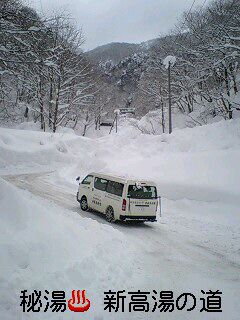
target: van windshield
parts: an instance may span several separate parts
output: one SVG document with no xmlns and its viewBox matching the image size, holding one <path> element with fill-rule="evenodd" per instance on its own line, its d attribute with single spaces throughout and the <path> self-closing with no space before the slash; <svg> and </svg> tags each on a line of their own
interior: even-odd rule
<svg viewBox="0 0 240 320">
<path fill-rule="evenodd" d="M 152 199 L 157 197 L 157 191 L 155 186 L 143 186 L 129 185 L 128 190 L 128 197 L 138 199 Z"/>
</svg>

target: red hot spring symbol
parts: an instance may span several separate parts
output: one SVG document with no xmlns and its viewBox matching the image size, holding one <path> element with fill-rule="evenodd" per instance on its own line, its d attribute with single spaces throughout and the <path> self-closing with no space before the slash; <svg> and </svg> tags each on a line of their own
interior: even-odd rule
<svg viewBox="0 0 240 320">
<path fill-rule="evenodd" d="M 69 301 L 68 299 L 68 307 L 71 311 L 76 312 L 83 312 L 87 311 L 90 307 L 90 300 L 85 297 L 85 290 L 73 290 L 72 293 L 72 297 Z"/>
</svg>

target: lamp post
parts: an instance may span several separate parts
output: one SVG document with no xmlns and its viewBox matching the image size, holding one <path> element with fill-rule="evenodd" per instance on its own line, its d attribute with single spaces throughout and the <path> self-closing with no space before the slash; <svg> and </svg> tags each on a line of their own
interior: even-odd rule
<svg viewBox="0 0 240 320">
<path fill-rule="evenodd" d="M 171 95 L 171 67 L 174 66 L 174 65 L 176 61 L 176 57 L 174 56 L 168 56 L 163 60 L 163 64 L 168 71 L 168 97 L 169 105 L 168 109 L 169 117 L 169 134 L 173 133 L 172 132 L 172 112 Z"/>
<path fill-rule="evenodd" d="M 169 115 L 169 134 L 173 133 L 172 132 L 172 114 L 171 97 L 171 63 L 169 60 L 168 71 L 168 92 L 169 108 L 168 107 Z"/>
</svg>

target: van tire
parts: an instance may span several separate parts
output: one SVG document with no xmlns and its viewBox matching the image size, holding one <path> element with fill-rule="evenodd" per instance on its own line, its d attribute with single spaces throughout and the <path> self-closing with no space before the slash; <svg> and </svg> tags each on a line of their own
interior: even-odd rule
<svg viewBox="0 0 240 320">
<path fill-rule="evenodd" d="M 88 210 L 88 206 L 87 199 L 85 196 L 83 196 L 80 201 L 80 206 L 81 210 L 86 211 Z"/>
<path fill-rule="evenodd" d="M 110 206 L 106 209 L 106 213 L 105 217 L 106 215 L 106 220 L 110 223 L 111 223 L 115 222 L 114 213 L 114 211 L 112 207 Z"/>
</svg>

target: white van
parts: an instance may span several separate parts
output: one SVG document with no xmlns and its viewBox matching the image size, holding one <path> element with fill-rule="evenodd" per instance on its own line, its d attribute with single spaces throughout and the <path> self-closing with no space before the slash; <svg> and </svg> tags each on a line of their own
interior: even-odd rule
<svg viewBox="0 0 240 320">
<path fill-rule="evenodd" d="M 81 209 L 84 211 L 91 209 L 104 213 L 107 221 L 112 222 L 119 220 L 127 220 L 132 219 L 144 221 L 156 221 L 156 214 L 158 205 L 158 201 L 156 184 L 151 181 L 140 181 L 109 175 L 97 173 L 90 173 L 80 182 L 77 194 L 77 200 L 80 204 Z M 81 178 L 77 178 L 78 181 Z"/>
</svg>

